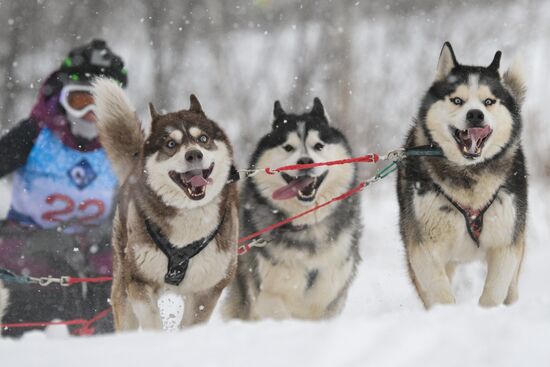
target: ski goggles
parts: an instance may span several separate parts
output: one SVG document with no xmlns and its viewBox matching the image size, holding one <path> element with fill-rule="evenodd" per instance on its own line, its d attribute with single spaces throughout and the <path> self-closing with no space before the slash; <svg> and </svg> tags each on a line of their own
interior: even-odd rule
<svg viewBox="0 0 550 367">
<path fill-rule="evenodd" d="M 92 92 L 93 88 L 88 85 L 71 84 L 63 87 L 60 96 L 60 103 L 65 110 L 72 115 L 78 118 L 83 118 L 89 111 L 95 112 L 96 108 Z"/>
</svg>

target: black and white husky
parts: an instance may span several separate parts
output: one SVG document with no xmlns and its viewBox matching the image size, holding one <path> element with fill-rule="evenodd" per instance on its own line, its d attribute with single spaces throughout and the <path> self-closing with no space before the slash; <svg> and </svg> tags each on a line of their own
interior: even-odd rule
<svg viewBox="0 0 550 367">
<path fill-rule="evenodd" d="M 230 287 L 226 311 L 228 317 L 245 319 L 282 318 L 322 319 L 338 314 L 344 306 L 349 286 L 354 278 L 359 261 L 358 242 L 361 232 L 360 208 L 356 196 L 331 205 L 266 234 L 261 238 L 268 243 L 263 247 L 253 247 L 250 252 L 240 257 L 236 278 Z M 241 235 L 247 235 L 338 196 L 357 184 L 356 168 L 353 164 L 328 168 L 320 167 L 271 175 L 260 173 L 246 182 L 241 193 Z M 279 167 L 285 165 L 328 161 L 349 158 L 351 154 L 351 149 L 342 133 L 330 126 L 321 101 L 316 97 L 312 110 L 301 115 L 285 113 L 279 102 L 275 102 L 272 130 L 261 139 L 249 162 L 251 167 Z"/>
<path fill-rule="evenodd" d="M 408 159 L 400 169 L 397 186 L 400 209 L 400 227 L 406 250 L 411 278 L 424 305 L 428 308 L 437 303 L 448 304 L 455 302 L 451 284 L 456 264 L 482 259 L 487 265 L 487 274 L 483 291 L 479 302 L 482 307 L 513 303 L 518 297 L 518 279 L 523 258 L 527 204 L 527 184 L 525 162 L 521 144 L 521 124 L 520 108 L 525 92 L 521 70 L 517 62 L 501 77 L 499 70 L 501 53 L 497 52 L 489 67 L 460 65 L 457 61 L 450 44 L 446 42 L 441 52 L 434 82 L 423 99 L 415 126 L 410 131 L 406 144 L 406 148 L 430 144 L 439 146 L 445 154 L 443 158 L 427 157 Z"/>
</svg>

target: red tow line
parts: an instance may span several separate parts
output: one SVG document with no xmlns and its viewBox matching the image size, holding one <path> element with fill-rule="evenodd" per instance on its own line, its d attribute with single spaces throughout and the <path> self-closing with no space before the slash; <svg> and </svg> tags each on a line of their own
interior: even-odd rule
<svg viewBox="0 0 550 367">
<path fill-rule="evenodd" d="M 291 222 L 297 219 L 313 212 L 333 203 L 334 202 L 343 200 L 355 194 L 363 189 L 367 184 L 366 182 L 362 182 L 356 186 L 343 194 L 321 204 L 315 206 L 309 209 L 294 216 L 285 219 L 260 230 L 238 240 L 238 244 L 249 241 L 258 237 L 265 233 L 273 230 Z M 250 243 L 249 243 L 238 248 L 239 256 L 249 251 L 251 247 Z"/>
<path fill-rule="evenodd" d="M 54 325 L 65 325 L 69 326 L 76 325 L 83 325 L 79 328 L 74 330 L 73 334 L 82 336 L 83 335 L 93 335 L 95 332 L 95 328 L 91 325 L 103 318 L 107 317 L 111 313 L 112 309 L 111 306 L 95 315 L 94 317 L 88 320 L 82 319 L 76 319 L 64 321 L 40 322 L 15 323 L 7 324 L 0 324 L 0 328 L 29 328 L 44 327 Z"/>
<path fill-rule="evenodd" d="M 74 330 L 72 334 L 79 335 L 94 335 L 95 329 L 92 325 L 101 319 L 107 317 L 111 312 L 113 308 L 109 307 L 95 315 L 95 316 L 88 320 L 84 319 L 76 319 L 64 321 L 38 322 L 12 323 L 0 324 L 0 328 L 31 328 L 44 327 L 54 325 L 65 325 L 69 326 L 78 325 L 82 325 L 81 327 Z M 112 277 L 93 277 L 88 278 L 68 277 L 64 277 L 57 279 L 55 283 L 59 283 L 62 286 L 68 286 L 81 283 L 100 283 L 112 281 Z M 46 285 L 51 283 L 47 283 Z"/>
<path fill-rule="evenodd" d="M 87 278 L 67 277 L 67 285 L 71 285 L 81 283 L 100 283 L 105 282 L 112 281 L 113 277 L 103 277 Z"/>
<path fill-rule="evenodd" d="M 363 156 L 346 159 L 324 162 L 320 162 L 305 164 L 300 164 L 283 166 L 275 169 L 265 168 L 265 173 L 272 175 L 276 174 L 277 172 L 308 169 L 317 167 L 326 166 L 342 165 L 346 164 L 355 163 L 377 163 L 379 160 L 379 155 L 374 153 Z"/>
</svg>

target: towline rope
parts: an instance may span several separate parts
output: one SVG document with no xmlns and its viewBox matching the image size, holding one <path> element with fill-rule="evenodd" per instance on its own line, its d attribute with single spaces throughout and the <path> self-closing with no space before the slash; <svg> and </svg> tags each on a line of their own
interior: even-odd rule
<svg viewBox="0 0 550 367">
<path fill-rule="evenodd" d="M 13 328 L 30 328 L 43 327 L 55 325 L 64 325 L 69 326 L 78 325 L 82 325 L 81 327 L 73 331 L 73 334 L 78 335 L 93 335 L 96 329 L 92 325 L 101 319 L 105 318 L 112 312 L 112 308 L 110 307 L 100 312 L 90 319 L 75 319 L 64 321 L 38 322 L 14 323 L 0 324 L 0 328 L 4 329 Z"/>
<path fill-rule="evenodd" d="M 268 174 L 273 175 L 279 172 L 295 170 L 300 170 L 307 169 L 324 166 L 328 166 L 341 165 L 353 163 L 377 163 L 380 158 L 378 154 L 373 153 L 364 156 L 353 158 L 324 162 L 320 162 L 305 164 L 300 164 L 283 166 L 275 169 L 265 168 L 264 171 Z"/>
<path fill-rule="evenodd" d="M 442 157 L 443 153 L 440 149 L 432 146 L 421 146 L 408 149 L 400 149 L 392 151 L 385 155 L 381 156 L 373 153 L 361 157 L 332 161 L 307 164 L 301 164 L 284 166 L 274 169 L 267 168 L 243 170 L 249 178 L 261 171 L 271 174 L 285 171 L 305 169 L 322 166 L 340 165 L 360 162 L 373 163 L 390 160 L 393 161 L 375 175 L 340 195 L 326 202 L 317 205 L 307 210 L 262 229 L 238 240 L 238 254 L 242 255 L 248 252 L 253 247 L 263 247 L 268 243 L 261 239 L 260 236 L 282 226 L 331 204 L 348 198 L 358 193 L 371 184 L 380 180 L 386 177 L 398 169 L 398 163 L 408 157 L 418 157 L 423 156 Z M 240 245 L 250 240 L 254 241 L 243 245 Z"/>
<path fill-rule="evenodd" d="M 83 278 L 67 276 L 62 276 L 58 278 L 49 276 L 47 277 L 34 277 L 22 275 L 18 275 L 4 268 L 0 268 L 0 280 L 7 282 L 22 284 L 34 284 L 42 286 L 48 286 L 52 284 L 58 284 L 65 287 L 81 283 L 99 283 L 111 281 L 112 277 L 105 276 L 103 277 L 91 277 Z"/>
</svg>

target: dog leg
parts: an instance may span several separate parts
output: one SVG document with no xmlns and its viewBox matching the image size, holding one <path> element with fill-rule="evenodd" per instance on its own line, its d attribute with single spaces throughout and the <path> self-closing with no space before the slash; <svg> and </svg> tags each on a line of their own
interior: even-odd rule
<svg viewBox="0 0 550 367">
<path fill-rule="evenodd" d="M 154 293 L 147 284 L 139 282 L 131 282 L 128 286 L 128 301 L 141 327 L 146 330 L 162 330 L 162 322 L 157 303 L 158 299 L 154 294 Z"/>
<path fill-rule="evenodd" d="M 512 304 L 517 301 L 518 297 L 518 287 L 519 277 L 521 270 L 524 254 L 525 244 L 523 234 L 520 239 L 514 246 L 518 248 L 516 248 L 519 259 L 519 263 L 517 267 L 516 271 L 510 285 L 506 299 L 504 300 L 504 304 L 508 305 Z"/>
<path fill-rule="evenodd" d="M 428 309 L 437 303 L 444 304 L 451 304 L 455 303 L 455 299 L 452 290 L 451 284 L 444 265 L 443 261 L 437 258 L 433 251 L 429 248 L 433 246 L 422 244 L 412 244 L 407 247 L 408 259 L 413 282 L 424 305 Z"/>
<path fill-rule="evenodd" d="M 222 288 L 213 287 L 207 291 L 191 295 L 186 297 L 184 316 L 181 325 L 183 327 L 187 327 L 206 322 L 209 320 L 213 312 L 221 294 Z"/>
<path fill-rule="evenodd" d="M 132 308 L 129 304 L 127 299 L 126 301 L 120 302 L 113 302 L 113 310 L 115 329 L 117 331 L 130 331 L 137 330 L 139 326 L 138 320 Z"/>
<path fill-rule="evenodd" d="M 113 314 L 115 331 L 124 331 L 137 330 L 139 323 L 132 309 L 129 304 L 128 298 L 120 277 L 115 276 L 113 280 L 111 294 L 111 301 L 113 310 Z"/>
<path fill-rule="evenodd" d="M 252 307 L 251 314 L 251 319 L 257 320 L 265 318 L 269 318 L 279 320 L 291 318 L 291 314 L 287 308 L 282 298 L 269 292 L 265 291 L 261 291 L 256 298 Z"/>
<path fill-rule="evenodd" d="M 341 292 L 338 296 L 337 299 L 330 303 L 325 311 L 323 317 L 327 319 L 333 318 L 341 313 L 346 303 L 348 290 L 349 286 L 346 286 L 346 289 Z"/>
<path fill-rule="evenodd" d="M 457 263 L 453 262 L 448 262 L 445 267 L 445 270 L 450 283 L 452 284 L 457 265 Z"/>
<path fill-rule="evenodd" d="M 131 305 L 134 312 L 137 318 L 142 329 L 147 330 L 162 330 L 162 321 L 160 317 L 160 312 L 156 304 L 157 303 L 150 300 L 145 301 L 141 300 L 139 301 L 131 301 Z"/>
<path fill-rule="evenodd" d="M 112 296 L 112 302 L 114 322 L 114 326 L 116 331 L 126 331 L 137 330 L 139 326 L 139 323 L 132 309 L 129 304 L 127 297 L 123 296 L 114 296 L 114 293 Z"/>
<path fill-rule="evenodd" d="M 487 275 L 483 292 L 478 303 L 485 307 L 491 307 L 499 305 L 509 298 L 510 303 L 517 299 L 517 280 L 523 253 L 523 246 L 512 245 L 504 247 L 489 249 L 487 256 Z"/>
</svg>

